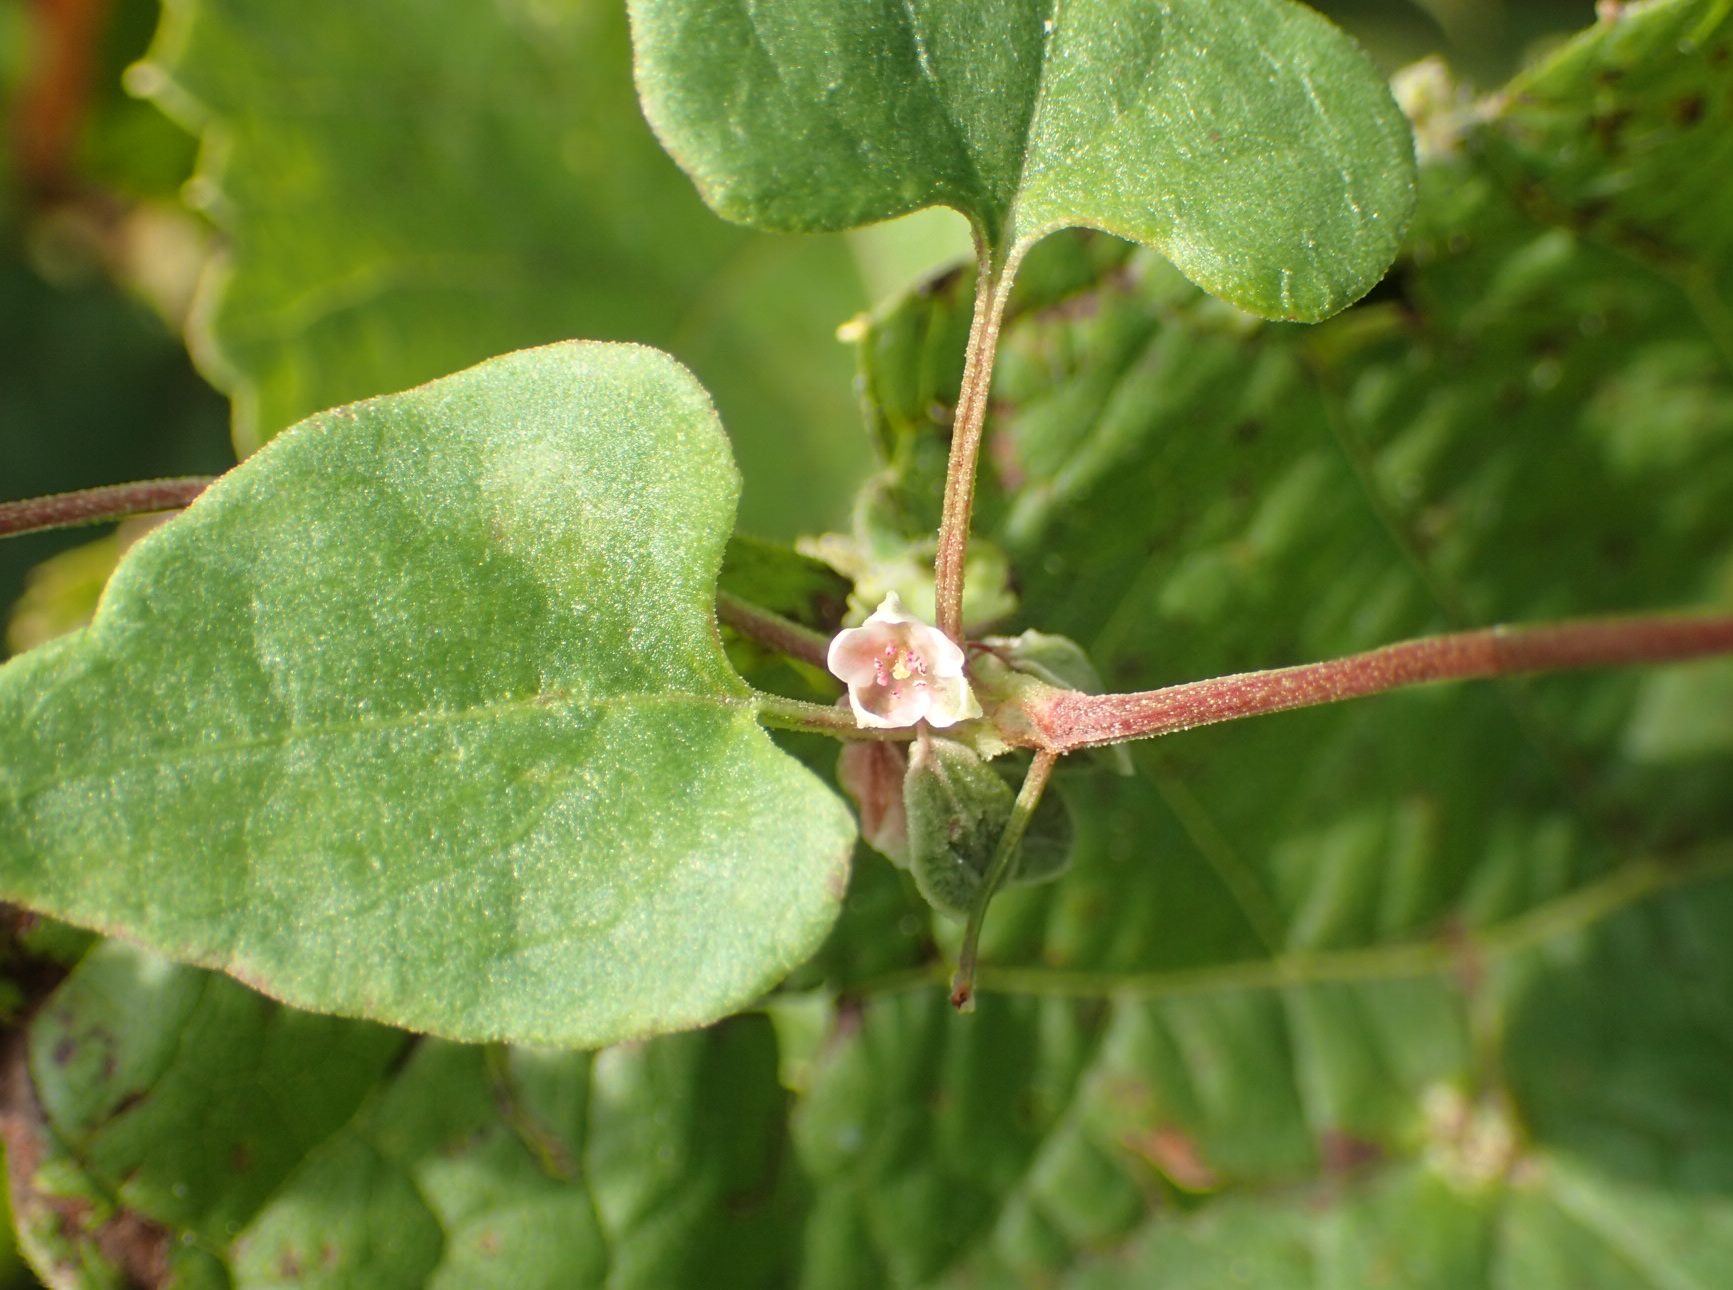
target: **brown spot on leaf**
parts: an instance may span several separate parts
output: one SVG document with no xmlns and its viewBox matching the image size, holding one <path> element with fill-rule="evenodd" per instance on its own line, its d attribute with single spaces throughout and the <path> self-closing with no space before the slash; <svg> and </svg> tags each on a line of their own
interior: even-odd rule
<svg viewBox="0 0 1733 1290">
<path fill-rule="evenodd" d="M 303 1265 L 298 1251 L 291 1247 L 283 1250 L 278 1259 L 277 1266 L 278 1273 L 282 1280 L 290 1282 L 295 1282 L 300 1280 L 303 1274 Z"/>
<path fill-rule="evenodd" d="M 121 1211 L 97 1232 L 97 1245 L 106 1258 L 120 1268 L 127 1284 L 144 1290 L 165 1285 L 169 1280 L 171 1239 L 167 1229 L 132 1211 Z"/>
<path fill-rule="evenodd" d="M 1175 1185 L 1185 1191 L 1204 1192 L 1216 1190 L 1221 1184 L 1219 1176 L 1203 1158 L 1195 1140 L 1181 1129 L 1170 1125 L 1161 1126 L 1139 1134 L 1128 1134 L 1121 1138 L 1122 1146 L 1146 1160 Z"/>
<path fill-rule="evenodd" d="M 1706 100 L 1702 94 L 1692 94 L 1681 98 L 1673 104 L 1672 113 L 1674 121 L 1681 126 L 1691 126 L 1701 121 L 1706 112 Z"/>
<path fill-rule="evenodd" d="M 52 1062 L 59 1067 L 66 1067 L 76 1055 L 78 1046 L 76 1040 L 68 1034 L 62 1037 L 55 1045 L 51 1055 Z"/>
<path fill-rule="evenodd" d="M 1318 1145 L 1324 1170 L 1328 1175 L 1339 1177 L 1379 1163 L 1384 1158 L 1384 1149 L 1378 1143 L 1359 1137 L 1345 1130 L 1333 1128 L 1324 1130 Z"/>
<path fill-rule="evenodd" d="M 915 294 L 918 298 L 926 299 L 950 292 L 960 284 L 964 271 L 961 266 L 949 268 L 925 280 L 916 287 Z"/>
<path fill-rule="evenodd" d="M 14 1212 L 21 1225 L 51 1221 L 68 1246 L 90 1245 L 120 1273 L 122 1283 L 137 1290 L 152 1290 L 167 1283 L 170 1235 L 167 1229 L 139 1214 L 124 1209 L 92 1232 L 90 1224 L 91 1206 L 84 1200 L 42 1193 L 35 1185 L 50 1134 L 29 1073 L 24 1027 L 15 1027 L 0 1048 L 0 1140 L 4 1140 L 9 1186 Z M 81 1268 L 69 1266 L 53 1269 L 70 1282 L 81 1276 Z"/>
<path fill-rule="evenodd" d="M 1616 151 L 1620 144 L 1620 137 L 1634 114 L 1627 108 L 1619 108 L 1591 117 L 1590 126 L 1603 150 L 1610 152 Z"/>
<path fill-rule="evenodd" d="M 496 1231 L 492 1229 L 486 1229 L 478 1236 L 478 1247 L 481 1253 L 491 1256 L 497 1254 L 501 1247 L 500 1239 Z"/>
</svg>

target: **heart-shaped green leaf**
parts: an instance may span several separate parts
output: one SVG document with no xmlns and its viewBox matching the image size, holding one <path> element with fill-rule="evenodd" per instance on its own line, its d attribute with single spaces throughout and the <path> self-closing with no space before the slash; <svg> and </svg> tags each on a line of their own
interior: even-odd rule
<svg viewBox="0 0 1733 1290">
<path fill-rule="evenodd" d="M 1012 264 L 1043 234 L 1068 225 L 1096 227 L 1155 247 L 1204 289 L 1265 317 L 1316 321 L 1363 295 L 1391 263 L 1413 203 L 1413 156 L 1408 128 L 1377 72 L 1347 36 L 1294 0 L 974 0 L 872 0 L 761 5 L 738 0 L 631 0 L 639 89 L 651 124 L 715 210 L 736 221 L 785 231 L 846 228 L 943 203 L 969 216 L 1001 265 Z"/>
<path fill-rule="evenodd" d="M 1726 662 L 1430 690 L 1188 733 L 1139 747 L 1130 781 L 1068 767 L 1080 854 L 1065 881 L 998 898 L 978 1013 L 954 1017 L 913 884 L 889 863 L 860 864 L 836 935 L 800 975 L 807 991 L 708 1030 L 590 1054 L 398 1043 L 366 1024 L 297 1017 L 235 985 L 113 944 L 91 954 L 28 1024 L 28 1068 L 43 1114 L 8 1138 L 20 1220 L 78 1266 L 39 1265 L 50 1284 L 122 1281 L 114 1253 L 166 1255 L 178 1285 L 751 1287 L 1282 1290 L 1313 1283 L 1437 1290 L 1623 1290 L 1632 1285 L 1720 1287 L 1733 1260 L 1733 1122 L 1726 1093 L 1733 926 L 1733 669 Z M 1341 651 L 1467 621 L 1727 602 L 1733 559 L 1733 380 L 1714 312 L 1680 291 L 1698 275 L 1726 299 L 1728 188 L 1704 211 L 1691 167 L 1733 129 L 1725 81 L 1733 18 L 1723 0 L 1664 0 L 1602 23 L 1427 165 L 1426 216 L 1394 300 L 1311 330 L 1249 327 L 1142 253 L 1044 307 L 1010 308 L 989 530 L 1012 554 L 1030 621 L 1079 634 L 1117 686 L 1142 686 Z M 921 352 L 885 331 L 868 387 L 887 431 L 943 437 Z"/>
<path fill-rule="evenodd" d="M 126 558 L 92 626 L 0 669 L 0 897 L 142 941 L 179 959 L 221 968 L 295 1004 L 456 1036 L 585 1045 L 702 1023 L 743 1004 L 808 955 L 834 919 L 853 830 L 843 806 L 757 728 L 750 692 L 726 664 L 713 623 L 714 586 L 739 484 L 722 431 L 702 388 L 667 356 L 641 347 L 571 344 L 513 354 L 419 389 L 320 415 L 266 448 Z"/>
</svg>

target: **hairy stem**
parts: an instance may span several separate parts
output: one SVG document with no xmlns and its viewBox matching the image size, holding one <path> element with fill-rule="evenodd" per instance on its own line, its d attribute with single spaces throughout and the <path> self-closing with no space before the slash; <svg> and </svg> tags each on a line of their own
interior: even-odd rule
<svg viewBox="0 0 1733 1290">
<path fill-rule="evenodd" d="M 1428 682 L 1497 677 L 1524 673 L 1682 660 L 1733 652 L 1733 616 L 1647 616 L 1577 621 L 1522 628 L 1499 627 L 1413 640 L 1330 661 L 1221 677 L 1137 693 L 1096 695 L 1059 691 L 1030 704 L 1026 713 L 1035 745 L 1055 753 L 1176 732 L 1205 725 L 1376 694 Z"/>
<path fill-rule="evenodd" d="M 908 741 L 914 737 L 914 728 L 862 728 L 848 709 L 820 704 L 759 692 L 752 696 L 760 723 L 768 727 L 822 734 L 844 740 Z"/>
<path fill-rule="evenodd" d="M 0 502 L 0 537 L 118 520 L 137 515 L 173 510 L 187 506 L 214 481 L 211 477 L 185 477 L 128 483 L 9 502 Z"/>
<path fill-rule="evenodd" d="M 1036 753 L 1013 805 L 1011 816 L 999 840 L 966 925 L 949 1001 L 959 1012 L 970 1012 L 974 1005 L 974 984 L 978 960 L 979 940 L 988 906 L 1008 872 L 1029 822 L 1041 799 L 1059 754 L 1044 750 Z"/>
<path fill-rule="evenodd" d="M 827 664 L 828 638 L 799 624 L 732 594 L 718 590 L 716 601 L 718 619 L 727 626 L 779 653 L 825 668 Z"/>
<path fill-rule="evenodd" d="M 987 240 L 976 231 L 977 277 L 973 317 L 953 425 L 934 573 L 938 627 L 960 646 L 964 641 L 962 614 L 964 571 L 974 495 L 977 464 L 982 439 L 1000 327 L 1016 264 L 997 265 Z"/>
</svg>

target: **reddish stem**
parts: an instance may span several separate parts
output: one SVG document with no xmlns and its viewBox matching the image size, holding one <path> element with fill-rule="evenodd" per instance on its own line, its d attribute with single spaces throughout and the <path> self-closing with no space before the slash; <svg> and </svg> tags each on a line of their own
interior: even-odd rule
<svg viewBox="0 0 1733 1290">
<path fill-rule="evenodd" d="M 80 491 L 0 503 L 0 537 L 118 520 L 132 516 L 177 509 L 187 506 L 214 481 L 209 477 L 183 477 L 105 486 Z"/>
<path fill-rule="evenodd" d="M 781 654 L 810 663 L 820 668 L 826 668 L 829 639 L 823 635 L 730 593 L 718 591 L 716 605 L 719 621 L 744 635 Z"/>
<path fill-rule="evenodd" d="M 1220 677 L 1137 693 L 1097 695 L 1058 691 L 1030 704 L 1026 714 L 1037 747 L 1059 752 L 1172 733 L 1200 726 L 1369 695 L 1428 682 L 1508 676 L 1521 673 L 1683 660 L 1733 651 L 1733 616 L 1657 616 L 1590 620 L 1522 628 L 1498 627 L 1409 641 L 1330 661 Z"/>
<path fill-rule="evenodd" d="M 25 75 L 17 87 L 8 131 L 17 175 L 34 195 L 53 199 L 74 190 L 80 130 L 89 112 L 94 75 L 106 31 L 110 24 L 110 0 L 33 0 L 27 17 L 17 21 L 35 57 L 24 60 Z"/>
<path fill-rule="evenodd" d="M 977 276 L 974 309 L 956 410 L 954 414 L 941 521 L 935 559 L 935 594 L 937 626 L 959 646 L 965 643 L 962 613 L 965 567 L 978 460 L 987 410 L 999 333 L 1015 263 L 998 266 L 986 237 L 976 230 Z"/>
</svg>

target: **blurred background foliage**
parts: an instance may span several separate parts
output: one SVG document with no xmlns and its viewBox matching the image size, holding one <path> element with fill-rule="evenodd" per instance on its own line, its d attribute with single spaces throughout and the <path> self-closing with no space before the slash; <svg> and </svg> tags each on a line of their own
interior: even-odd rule
<svg viewBox="0 0 1733 1290">
<path fill-rule="evenodd" d="M 427 212 L 449 209 L 474 142 L 457 144 L 453 170 L 422 164 L 388 176 L 320 175 L 295 166 L 324 129 L 353 130 L 355 119 L 318 121 L 283 86 L 318 80 L 317 93 L 360 73 L 343 61 L 374 56 L 342 31 L 305 39 L 302 8 L 284 8 L 280 28 L 256 17 L 228 26 L 172 0 L 156 51 L 150 48 L 162 14 L 154 0 L 8 0 L 0 9 L 0 100 L 5 110 L 5 163 L 0 178 L 0 496 L 19 497 L 150 476 L 218 471 L 288 422 L 333 403 L 403 387 L 508 348 L 568 335 L 645 340 L 674 350 L 714 392 L 747 477 L 742 528 L 776 538 L 838 526 L 869 459 L 850 389 L 852 357 L 830 334 L 848 318 L 967 249 L 961 220 L 944 211 L 832 238 L 775 238 L 726 227 L 708 215 L 647 134 L 630 91 L 623 17 L 612 3 L 512 7 L 572 40 L 566 65 L 542 69 L 567 114 L 522 111 L 519 87 L 490 82 L 525 160 L 512 178 L 558 173 L 555 195 L 508 192 L 485 204 L 470 201 L 431 234 Z M 1525 57 L 1593 16 L 1587 0 L 1332 0 L 1317 6 L 1347 26 L 1388 69 L 1436 52 L 1477 84 L 1494 85 Z M 128 535 L 47 565 L 91 533 L 18 538 L 0 547 L 0 606 L 15 605 L 35 567 L 37 593 L 16 618 L 6 649 L 15 650 L 79 622 Z M 451 316 L 431 322 L 414 275 L 438 276 L 429 255 L 461 237 L 512 252 L 510 285 L 450 296 Z M 329 327 L 284 323 L 321 286 L 352 284 L 360 229 L 408 287 L 400 309 L 375 297 Z M 617 203 L 640 207 L 611 214 L 616 243 L 600 255 L 564 223 L 559 202 L 614 173 Z M 169 64 L 181 39 L 222 43 L 227 83 L 183 77 Z M 462 80 L 461 69 L 416 64 L 404 56 L 398 96 Z M 223 209 L 217 183 L 249 184 L 250 216 Z M 504 53 L 445 39 L 441 46 L 478 63 Z M 201 164 L 193 131 L 222 113 Z M 403 110 L 402 100 L 371 86 L 371 111 Z M 622 230 L 640 232 L 650 248 L 623 249 Z"/>
<path fill-rule="evenodd" d="M 839 526 L 871 458 L 851 388 L 853 358 L 833 330 L 964 249 L 961 222 L 942 212 L 834 238 L 777 239 L 717 225 L 653 145 L 630 93 L 622 15 L 606 0 L 566 7 L 497 0 L 532 25 L 563 11 L 572 61 L 541 67 L 588 135 L 551 112 L 520 111 L 520 85 L 478 73 L 471 91 L 491 95 L 521 163 L 514 176 L 557 173 L 564 192 L 582 193 L 604 172 L 629 174 L 602 221 L 613 237 L 607 266 L 589 263 L 586 242 L 562 230 L 560 202 L 538 191 L 452 205 L 471 156 L 406 168 L 383 182 L 301 168 L 322 129 L 350 129 L 350 122 L 309 120 L 293 98 L 298 79 L 320 72 L 339 82 L 352 49 L 298 38 L 303 6 L 227 27 L 187 0 L 0 0 L 0 91 L 6 148 L 0 171 L 0 497 L 11 498 L 160 475 L 215 472 L 296 418 L 330 403 L 395 389 L 504 349 L 572 333 L 638 339 L 672 348 L 715 393 L 747 478 L 742 527 L 775 538 Z M 1356 34 L 1387 69 L 1438 53 L 1471 85 L 1493 87 L 1544 46 L 1595 17 L 1589 0 L 1331 0 L 1317 5 Z M 466 237 L 516 256 L 507 284 L 445 300 L 446 315 L 415 298 L 319 341 L 315 325 L 284 326 L 307 291 L 353 280 L 357 229 L 400 271 L 429 265 L 428 239 Z M 13 606 L 7 652 L 75 625 L 89 610 L 127 535 L 80 532 L 0 542 L 0 611 Z M 176 66 L 174 41 L 222 41 L 228 82 L 204 81 Z M 408 41 L 398 82 L 383 91 L 413 105 L 439 69 L 415 66 Z M 11 1253 L 10 1224 L 0 1223 L 0 1285 L 31 1283 Z M 252 184 L 250 215 L 224 206 L 223 184 Z M 445 41 L 459 59 L 479 49 Z"/>
</svg>

